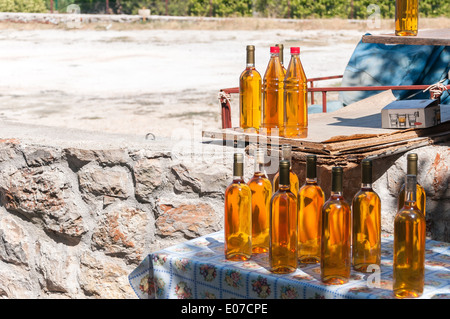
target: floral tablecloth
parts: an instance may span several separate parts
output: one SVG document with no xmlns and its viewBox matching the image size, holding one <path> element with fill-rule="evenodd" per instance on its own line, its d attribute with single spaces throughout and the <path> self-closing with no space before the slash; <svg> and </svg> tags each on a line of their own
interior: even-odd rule
<svg viewBox="0 0 450 319">
<path fill-rule="evenodd" d="M 268 269 L 268 254 L 253 255 L 250 260 L 243 262 L 227 261 L 224 257 L 224 242 L 223 231 L 201 237 L 149 254 L 129 276 L 129 282 L 137 296 L 141 298 L 189 299 L 222 298 L 249 298 L 253 299 L 292 298 L 306 299 L 313 298 L 361 298 L 365 299 L 380 298 L 394 298 L 392 290 L 393 236 L 383 235 L 382 242 L 382 260 L 380 269 L 371 274 L 363 274 L 352 270 L 350 281 L 343 285 L 325 285 L 320 280 L 320 268 L 318 264 L 302 266 L 292 274 L 282 275 L 272 274 Z M 425 288 L 421 299 L 443 298 L 450 299 L 450 244 L 427 239 L 426 250 Z"/>
</svg>

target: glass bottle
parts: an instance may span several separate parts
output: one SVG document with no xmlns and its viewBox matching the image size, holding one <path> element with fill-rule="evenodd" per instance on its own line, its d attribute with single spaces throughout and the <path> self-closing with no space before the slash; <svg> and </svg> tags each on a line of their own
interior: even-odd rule
<svg viewBox="0 0 450 319">
<path fill-rule="evenodd" d="M 249 132 L 258 132 L 261 124 L 261 90 L 262 82 L 260 73 L 255 69 L 255 47 L 249 44 L 246 48 L 247 53 L 246 64 L 246 69 L 241 73 L 239 81 L 240 85 L 239 91 L 240 93 L 239 97 L 240 113 L 240 127 Z"/>
<path fill-rule="evenodd" d="M 234 153 L 233 176 L 233 180 L 227 188 L 225 192 L 225 219 L 224 223 L 225 251 L 225 258 L 231 260 L 246 260 L 250 258 L 252 253 L 252 241 L 251 243 L 252 227 L 251 200 L 251 191 L 249 187 L 245 182 L 243 178 L 243 154 Z"/>
<path fill-rule="evenodd" d="M 425 268 L 425 228 L 426 230 L 425 218 L 421 211 L 416 207 L 416 175 L 406 175 L 405 205 L 398 211 L 394 221 L 394 246 L 393 269 L 393 287 L 394 295 L 398 298 L 412 298 L 421 296 L 423 292 Z"/>
<path fill-rule="evenodd" d="M 416 203 L 417 207 L 421 210 L 424 216 L 426 216 L 426 196 L 425 189 L 417 182 L 416 189 L 417 187 L 416 196 Z M 418 157 L 416 153 L 411 153 L 407 155 L 407 175 L 417 175 L 418 171 L 418 167 L 417 163 L 418 161 Z M 397 210 L 400 210 L 404 206 L 405 194 L 405 184 L 403 184 L 399 193 L 398 198 L 398 206 Z"/>
<path fill-rule="evenodd" d="M 266 135 L 278 135 L 282 132 L 284 115 L 283 114 L 283 88 L 284 72 L 279 57 L 279 47 L 271 47 L 270 50 L 271 56 L 263 79 L 262 90 L 263 94 L 262 113 L 262 128 L 266 129 Z"/>
<path fill-rule="evenodd" d="M 343 284 L 349 281 L 351 269 L 351 217 L 350 206 L 344 199 L 343 194 L 342 179 L 343 171 L 342 167 L 332 167 L 332 179 L 331 196 L 325 203 L 322 210 L 321 259 L 320 258 L 321 279 L 324 283 L 331 284 Z"/>
<path fill-rule="evenodd" d="M 266 174 L 264 167 L 265 159 L 264 154 L 264 150 L 258 149 L 255 153 L 255 168 L 253 177 L 249 180 L 248 185 L 250 187 L 252 195 L 251 197 L 252 215 L 252 253 L 263 253 L 268 251 L 269 247 L 269 236 L 270 206 L 270 202 L 272 195 L 272 185 Z"/>
<path fill-rule="evenodd" d="M 300 47 L 291 47 L 290 49 L 291 57 L 284 82 L 284 127 L 283 136 L 290 138 L 303 138 L 307 137 L 308 118 L 307 101 L 307 79 L 299 57 L 300 51 Z"/>
<path fill-rule="evenodd" d="M 323 191 L 317 182 L 316 155 L 307 155 L 306 160 L 306 183 L 300 188 L 299 195 L 298 228 L 298 255 L 300 263 L 320 263 L 321 228 L 322 216 L 322 209 L 324 202 L 324 195 Z"/>
<path fill-rule="evenodd" d="M 396 0 L 395 11 L 395 35 L 400 36 L 416 36 L 418 32 L 418 0 Z"/>
<path fill-rule="evenodd" d="M 362 176 L 362 182 L 361 189 L 357 192 L 352 201 L 352 216 L 353 220 L 352 229 L 352 261 L 353 269 L 366 273 L 368 267 L 373 264 L 380 266 L 381 256 L 381 202 L 378 195 L 372 188 L 372 161 L 368 159 L 364 159 L 361 164 Z"/>
<path fill-rule="evenodd" d="M 282 274 L 294 272 L 297 267 L 297 213 L 297 199 L 290 189 L 289 173 L 290 163 L 286 160 L 282 160 L 279 165 L 280 177 L 280 186 L 278 191 L 272 196 L 270 206 L 270 241 L 269 256 L 270 272 Z"/>
</svg>

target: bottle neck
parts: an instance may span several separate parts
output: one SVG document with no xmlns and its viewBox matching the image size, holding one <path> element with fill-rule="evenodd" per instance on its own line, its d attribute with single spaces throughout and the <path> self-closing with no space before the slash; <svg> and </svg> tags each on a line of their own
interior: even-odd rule
<svg viewBox="0 0 450 319">
<path fill-rule="evenodd" d="M 264 165 L 263 163 L 255 162 L 254 170 L 255 174 L 265 174 L 265 170 Z"/>
<path fill-rule="evenodd" d="M 362 183 L 361 185 L 361 189 L 372 189 L 372 183 Z"/>
<path fill-rule="evenodd" d="M 288 167 L 282 167 L 284 168 L 280 168 L 279 179 L 279 187 L 284 186 L 286 186 L 288 189 L 290 186 L 290 168 Z"/>
<path fill-rule="evenodd" d="M 417 180 L 415 175 L 407 175 L 406 179 L 405 188 L 405 205 L 408 206 L 414 206 L 416 202 Z"/>
<path fill-rule="evenodd" d="M 317 184 L 317 178 L 310 178 L 306 177 L 306 183 L 309 184 Z"/>
<path fill-rule="evenodd" d="M 333 168 L 332 172 L 332 176 L 331 195 L 334 196 L 343 196 L 343 192 L 342 173 L 342 169 L 339 168 L 335 170 L 335 168 Z"/>
</svg>

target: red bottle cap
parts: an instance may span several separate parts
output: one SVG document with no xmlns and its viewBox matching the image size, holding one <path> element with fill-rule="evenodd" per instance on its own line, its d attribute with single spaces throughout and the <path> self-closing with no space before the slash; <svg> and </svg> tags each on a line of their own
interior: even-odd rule
<svg viewBox="0 0 450 319">
<path fill-rule="evenodd" d="M 279 47 L 277 47 L 273 46 L 275 47 L 270 47 L 270 53 L 279 53 Z"/>
<path fill-rule="evenodd" d="M 291 47 L 290 49 L 290 53 L 293 54 L 300 54 L 300 48 L 298 47 Z"/>
</svg>

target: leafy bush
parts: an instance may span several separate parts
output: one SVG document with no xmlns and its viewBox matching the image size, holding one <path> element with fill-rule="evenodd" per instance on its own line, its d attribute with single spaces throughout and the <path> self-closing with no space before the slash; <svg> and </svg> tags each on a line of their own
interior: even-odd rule
<svg viewBox="0 0 450 319">
<path fill-rule="evenodd" d="M 255 11 L 262 17 L 287 18 L 325 18 L 338 17 L 346 19 L 365 19 L 372 13 L 367 7 L 372 4 L 378 6 L 381 18 L 393 18 L 395 14 L 395 1 L 391 0 L 295 0 L 164 0 L 109 0 L 109 7 L 114 13 L 137 14 L 139 9 L 144 7 L 151 10 L 151 14 L 158 15 L 185 16 L 207 16 L 211 15 L 215 17 L 244 16 L 252 16 Z M 50 0 L 0 0 L 0 11 L 21 12 L 43 12 L 50 9 Z M 434 17 L 443 16 L 450 17 L 450 0 L 419 0 L 419 12 L 422 17 Z M 106 9 L 105 0 L 54 0 L 55 9 L 64 12 L 67 5 L 74 3 L 80 6 L 82 13 L 104 13 Z"/>
<path fill-rule="evenodd" d="M 28 12 L 37 13 L 46 12 L 47 10 L 44 0 L 0 0 L 0 12 Z"/>
</svg>

